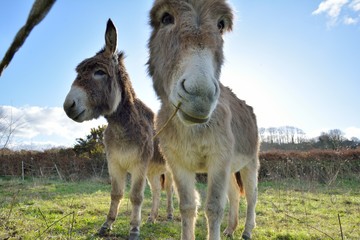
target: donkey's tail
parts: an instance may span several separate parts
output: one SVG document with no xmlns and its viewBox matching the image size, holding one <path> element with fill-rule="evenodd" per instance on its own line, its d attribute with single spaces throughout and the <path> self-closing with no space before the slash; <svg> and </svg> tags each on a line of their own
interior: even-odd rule
<svg viewBox="0 0 360 240">
<path fill-rule="evenodd" d="M 235 177 L 240 190 L 240 195 L 244 195 L 245 193 L 245 191 L 241 177 L 240 171 L 239 171 L 235 173 Z"/>
<path fill-rule="evenodd" d="M 165 180 L 166 182 L 165 175 L 166 174 L 162 174 L 160 175 L 161 189 L 164 190 L 165 186 Z"/>
</svg>

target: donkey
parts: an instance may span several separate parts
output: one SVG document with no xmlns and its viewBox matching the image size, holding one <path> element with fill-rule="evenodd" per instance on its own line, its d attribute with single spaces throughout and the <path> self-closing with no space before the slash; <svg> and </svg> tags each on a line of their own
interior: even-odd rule
<svg viewBox="0 0 360 240">
<path fill-rule="evenodd" d="M 155 0 L 150 13 L 150 23 L 152 30 L 148 44 L 149 50 L 148 71 L 153 81 L 153 87 L 161 101 L 161 105 L 155 125 L 156 129 L 163 129 L 159 135 L 160 147 L 165 158 L 172 172 L 179 197 L 182 226 L 181 236 L 183 240 L 195 239 L 194 231 L 199 198 L 194 186 L 196 173 L 204 172 L 208 174 L 208 186 L 205 210 L 207 219 L 208 239 L 216 240 L 220 238 L 220 228 L 227 196 L 230 204 L 228 225 L 224 232 L 228 237 L 232 235 L 238 223 L 238 211 L 241 187 L 244 187 L 247 203 L 247 209 L 245 226 L 242 236 L 245 240 L 250 238 L 252 230 L 255 226 L 255 208 L 257 197 L 257 181 L 259 165 L 258 155 L 259 145 L 256 117 L 251 107 L 241 100 L 227 87 L 222 84 L 219 79 L 224 58 L 223 53 L 223 34 L 231 30 L 233 23 L 233 13 L 226 0 Z M 175 117 L 169 122 L 168 118 L 176 112 Z"/>
<path fill-rule="evenodd" d="M 105 37 L 106 46 L 93 57 L 86 59 L 76 67 L 77 76 L 71 87 L 71 91 L 67 94 L 64 104 L 64 109 L 69 118 L 77 122 L 81 122 L 97 118 L 102 115 L 107 119 L 108 125 L 104 134 L 104 141 L 112 189 L 110 209 L 106 221 L 99 231 L 99 235 L 105 235 L 110 231 L 118 213 L 118 206 L 124 194 L 127 172 L 131 173 L 131 181 L 130 200 L 132 204 L 130 239 L 137 239 L 140 233 L 141 212 L 145 183 L 147 175 L 151 188 L 153 197 L 152 208 L 148 221 L 153 223 L 158 213 L 162 174 L 165 174 L 165 185 L 168 205 L 167 212 L 169 220 L 173 217 L 172 196 L 172 177 L 167 171 L 164 159 L 159 151 L 158 142 L 154 137 L 154 114 L 135 94 L 124 64 L 124 52 L 117 52 L 117 32 L 112 20 L 108 19 Z"/>
</svg>

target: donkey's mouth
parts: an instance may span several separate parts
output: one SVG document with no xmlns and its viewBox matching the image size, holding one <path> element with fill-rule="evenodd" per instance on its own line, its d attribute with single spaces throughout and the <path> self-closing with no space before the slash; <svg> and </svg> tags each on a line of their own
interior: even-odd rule
<svg viewBox="0 0 360 240">
<path fill-rule="evenodd" d="M 205 117 L 203 118 L 199 117 L 195 117 L 190 115 L 186 113 L 181 109 L 179 109 L 179 113 L 181 116 L 181 117 L 185 122 L 195 124 L 200 124 L 208 122 L 209 118 L 210 117 Z"/>
<path fill-rule="evenodd" d="M 79 122 L 83 122 L 83 120 L 81 118 L 82 114 L 83 116 L 86 110 L 85 109 L 82 111 L 77 115 L 73 118 L 73 120 Z"/>
</svg>

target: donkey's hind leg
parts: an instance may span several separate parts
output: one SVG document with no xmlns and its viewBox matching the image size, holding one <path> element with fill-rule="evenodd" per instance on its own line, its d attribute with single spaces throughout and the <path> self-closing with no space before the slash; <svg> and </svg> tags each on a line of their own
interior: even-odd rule
<svg viewBox="0 0 360 240">
<path fill-rule="evenodd" d="M 173 204 L 173 191 L 174 193 L 173 184 L 173 180 L 172 175 L 170 171 L 167 171 L 165 174 L 165 183 L 164 185 L 167 197 L 167 219 L 169 220 L 173 220 L 173 209 L 174 211 Z"/>
<path fill-rule="evenodd" d="M 146 180 L 146 170 L 147 172 L 146 166 L 137 166 L 136 170 L 132 171 L 131 174 L 131 181 L 130 200 L 132 204 L 132 210 L 130 226 L 130 231 L 129 240 L 138 239 L 140 234 L 141 213 L 141 209 L 144 196 L 144 191 Z"/>
<path fill-rule="evenodd" d="M 227 228 L 223 232 L 225 236 L 230 237 L 232 236 L 238 224 L 239 200 L 240 202 L 240 189 L 237 183 L 236 179 L 235 174 L 232 174 L 230 178 L 229 188 L 228 193 L 229 206 L 228 219 L 228 224 Z"/>
<path fill-rule="evenodd" d="M 244 239 L 250 239 L 251 237 L 251 233 L 256 224 L 255 219 L 256 218 L 255 209 L 257 199 L 258 189 L 257 191 L 258 175 L 257 176 L 258 168 L 258 158 L 240 170 L 242 180 L 244 185 L 247 204 L 246 220 L 245 224 L 245 228 L 243 232 L 242 237 Z"/>
<path fill-rule="evenodd" d="M 152 207 L 151 212 L 148 218 L 147 222 L 152 223 L 154 223 L 158 215 L 158 211 L 160 202 L 161 186 L 160 175 L 155 174 L 157 175 L 151 174 L 150 176 L 148 173 L 148 180 L 150 185 L 152 196 Z"/>
<path fill-rule="evenodd" d="M 116 219 L 118 212 L 119 205 L 122 198 L 123 198 L 127 172 L 124 170 L 120 169 L 116 166 L 111 166 L 113 165 L 109 164 L 109 172 L 111 180 L 111 188 L 112 186 L 111 195 L 111 202 L 109 211 L 106 222 L 103 224 L 98 233 L 101 237 L 107 235 L 112 228 L 112 224 Z"/>
</svg>

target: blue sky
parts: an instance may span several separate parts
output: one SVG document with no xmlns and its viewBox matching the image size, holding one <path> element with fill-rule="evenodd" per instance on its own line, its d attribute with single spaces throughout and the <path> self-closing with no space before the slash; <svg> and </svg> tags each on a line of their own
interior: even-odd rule
<svg viewBox="0 0 360 240">
<path fill-rule="evenodd" d="M 236 14 L 234 31 L 225 36 L 225 55 L 226 59 L 222 72 L 221 81 L 234 90 L 238 97 L 254 107 L 259 127 L 275 127 L 290 125 L 302 129 L 309 137 L 318 136 L 320 132 L 336 128 L 341 129 L 349 138 L 353 136 L 360 138 L 360 113 L 359 109 L 360 69 L 360 0 L 334 0 L 276 1 L 254 0 L 250 1 L 230 0 L 230 4 L 234 7 Z M 160 108 L 145 66 L 148 57 L 147 42 L 151 30 L 148 24 L 148 12 L 152 4 L 150 0 L 126 1 L 107 0 L 109 1 L 81 1 L 57 1 L 44 20 L 35 27 L 24 44 L 0 78 L 0 108 L 15 119 L 20 119 L 23 123 L 14 136 L 13 144 L 43 144 L 73 146 L 76 138 L 83 137 L 88 133 L 90 128 L 105 123 L 104 119 L 78 124 L 67 118 L 62 109 L 63 102 L 72 82 L 75 78 L 75 66 L 84 59 L 92 56 L 103 47 L 106 22 L 110 17 L 118 28 L 118 48 L 126 53 L 126 64 L 137 95 L 156 112 Z M 20 27 L 25 23 L 33 1 L 12 0 L 0 3 L 0 58 L 2 58 Z"/>
</svg>

